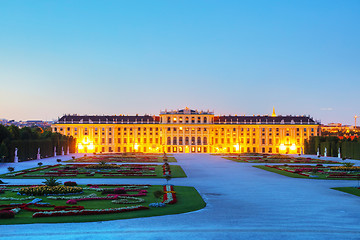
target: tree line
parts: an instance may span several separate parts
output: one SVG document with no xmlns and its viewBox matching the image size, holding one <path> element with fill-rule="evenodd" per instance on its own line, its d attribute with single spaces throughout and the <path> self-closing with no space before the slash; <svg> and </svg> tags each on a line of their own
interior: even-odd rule
<svg viewBox="0 0 360 240">
<path fill-rule="evenodd" d="M 14 125 L 8 126 L 0 125 L 0 157 L 2 161 L 6 161 L 10 162 L 14 161 L 15 153 L 15 148 L 19 149 L 18 150 L 17 154 L 20 161 L 24 161 L 34 159 L 36 159 L 38 151 L 38 148 L 40 148 L 40 153 L 42 158 L 49 157 L 54 155 L 54 147 L 56 147 L 56 151 L 57 155 L 60 155 L 63 149 L 65 154 L 69 146 L 69 153 L 75 153 L 76 141 L 72 136 L 66 136 L 59 133 L 53 133 L 50 128 L 43 130 L 38 127 L 26 127 L 20 128 Z"/>
<path fill-rule="evenodd" d="M 340 148 L 341 158 L 347 158 L 356 159 L 360 160 L 360 138 L 356 138 L 352 139 L 350 138 L 346 139 L 346 138 L 341 139 L 335 136 L 331 137 L 332 136 L 314 136 L 304 142 L 304 150 L 305 154 L 317 154 L 319 149 L 320 155 L 324 155 L 326 147 L 327 156 L 338 157 L 339 150 Z"/>
</svg>

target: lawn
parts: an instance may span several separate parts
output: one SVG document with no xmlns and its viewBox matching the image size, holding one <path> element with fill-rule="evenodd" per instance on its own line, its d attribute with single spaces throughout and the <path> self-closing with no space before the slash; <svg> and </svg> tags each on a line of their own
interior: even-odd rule
<svg viewBox="0 0 360 240">
<path fill-rule="evenodd" d="M 332 188 L 332 189 L 340 191 L 354 195 L 359 196 L 360 198 L 360 189 L 357 187 L 338 187 L 336 188 Z"/>
<path fill-rule="evenodd" d="M 297 178 L 319 179 L 324 180 L 355 180 L 360 179 L 360 174 L 358 174 L 358 171 L 347 171 L 349 172 L 338 171 L 333 168 L 345 168 L 343 167 L 335 167 L 323 166 L 321 163 L 316 166 L 306 165 L 290 165 L 284 164 L 286 165 L 275 165 L 271 166 L 267 165 L 264 166 L 260 165 L 252 166 L 254 167 L 268 171 L 283 175 L 288 177 Z M 352 168 L 357 168 L 355 167 L 349 167 Z"/>
<path fill-rule="evenodd" d="M 183 213 L 198 210 L 203 208 L 207 205 L 194 187 L 175 186 L 174 190 L 176 193 L 177 202 L 174 204 L 168 204 L 164 207 L 160 208 L 152 208 L 129 212 L 89 215 L 67 216 L 59 216 L 32 218 L 33 212 L 22 209 L 14 218 L 8 219 L 1 219 L 0 224 L 19 224 L 42 223 L 54 223 L 77 222 L 83 222 L 100 221 L 124 219 L 156 216 Z M 145 202 L 136 204 L 116 204 L 111 202 L 111 200 L 103 200 L 79 201 L 76 206 L 80 205 L 86 208 L 84 209 L 99 209 L 116 208 L 128 206 L 142 205 L 147 207 L 151 203 L 162 201 L 155 198 L 153 192 L 159 190 L 163 190 L 163 186 L 158 185 L 144 187 L 148 192 L 146 196 L 140 197 L 145 200 Z M 50 199 L 44 196 L 36 197 L 37 198 L 43 199 L 44 202 L 58 206 L 71 206 L 65 203 L 68 200 L 56 200 Z M 15 192 L 5 191 L 0 197 L 13 197 L 18 198 L 27 196 L 20 196 Z M 100 197 L 104 197 L 100 192 L 92 190 L 85 190 L 81 195 L 93 194 L 94 193 Z M 22 202 L 27 203 L 32 200 L 25 201 L 1 200 L 0 203 L 4 205 L 16 202 Z M 53 208 L 39 207 L 29 205 L 33 208 L 40 209 L 51 209 Z M 126 192 L 130 194 L 135 194 L 138 192 L 132 192 L 130 190 Z"/>
<path fill-rule="evenodd" d="M 0 175 L 0 178 L 21 179 L 31 178 L 29 179 L 38 178 L 45 178 L 50 176 L 54 176 L 61 179 L 72 178 L 119 178 L 162 178 L 164 177 L 162 165 L 140 164 L 113 164 L 118 168 L 105 169 L 107 168 L 101 169 L 89 169 L 85 167 L 90 165 L 97 167 L 101 164 L 58 164 L 56 165 L 50 165 L 38 167 L 33 168 L 6 174 Z M 171 173 L 171 178 L 178 178 L 187 177 L 181 166 L 177 165 L 170 165 Z M 112 164 L 104 164 L 108 166 Z"/>
</svg>

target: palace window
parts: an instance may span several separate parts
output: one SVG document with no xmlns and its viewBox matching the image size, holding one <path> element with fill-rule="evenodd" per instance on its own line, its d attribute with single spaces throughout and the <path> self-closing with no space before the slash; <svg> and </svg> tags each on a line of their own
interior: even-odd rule
<svg viewBox="0 0 360 240">
<path fill-rule="evenodd" d="M 177 137 L 173 137 L 173 145 L 177 145 Z"/>
<path fill-rule="evenodd" d="M 198 137 L 197 140 L 197 144 L 200 145 L 201 145 L 201 137 Z"/>
<path fill-rule="evenodd" d="M 204 117 L 204 123 L 207 123 L 207 117 Z"/>
<path fill-rule="evenodd" d="M 203 144 L 206 145 L 207 145 L 207 137 L 204 137 L 203 140 Z"/>
</svg>

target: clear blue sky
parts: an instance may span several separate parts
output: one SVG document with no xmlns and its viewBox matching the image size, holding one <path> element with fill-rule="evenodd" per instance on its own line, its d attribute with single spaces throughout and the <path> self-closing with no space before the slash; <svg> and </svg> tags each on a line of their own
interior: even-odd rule
<svg viewBox="0 0 360 240">
<path fill-rule="evenodd" d="M 229 114 L 270 114 L 274 105 L 278 114 L 310 115 L 324 123 L 335 122 L 353 124 L 355 114 L 360 115 L 359 99 L 360 79 L 360 0 L 342 0 L 240 1 L 199 1 L 195 0 L 181 1 L 103 1 L 79 0 L 73 1 L 1 0 L 0 8 L 0 118 L 20 120 L 35 119 L 52 120 L 65 113 L 92 114 L 158 114 L 160 110 L 188 107 L 195 109 L 214 110 L 216 115 Z"/>
</svg>

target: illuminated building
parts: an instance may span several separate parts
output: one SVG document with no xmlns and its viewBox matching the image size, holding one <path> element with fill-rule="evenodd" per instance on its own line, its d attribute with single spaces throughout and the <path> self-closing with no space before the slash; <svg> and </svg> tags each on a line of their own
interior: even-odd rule
<svg viewBox="0 0 360 240">
<path fill-rule="evenodd" d="M 319 134 L 320 123 L 307 116 L 276 116 L 274 109 L 271 116 L 215 116 L 213 112 L 192 110 L 186 108 L 181 110 L 161 112 L 159 116 L 89 116 L 65 115 L 52 125 L 52 131 L 67 135 L 71 135 L 77 139 L 77 152 L 134 152 L 157 153 L 165 152 L 172 153 L 238 153 L 249 152 L 272 153 L 301 153 L 305 139 Z"/>
</svg>

